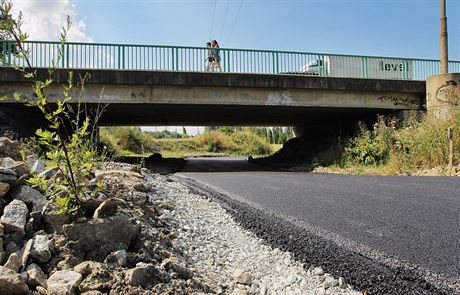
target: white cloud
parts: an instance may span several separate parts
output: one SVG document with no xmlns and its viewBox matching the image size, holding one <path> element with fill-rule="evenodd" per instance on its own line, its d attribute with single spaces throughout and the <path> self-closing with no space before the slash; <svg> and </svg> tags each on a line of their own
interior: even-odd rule
<svg viewBox="0 0 460 295">
<path fill-rule="evenodd" d="M 84 42 L 89 42 L 94 41 L 85 33 L 86 25 L 84 20 L 78 19 L 76 7 L 72 0 L 10 0 L 13 4 L 13 12 L 16 17 L 21 10 L 23 17 L 23 31 L 29 34 L 29 39 L 34 40 L 55 41 L 59 40 L 62 29 L 67 23 L 68 14 L 72 20 L 72 26 L 67 35 L 67 41 Z"/>
</svg>

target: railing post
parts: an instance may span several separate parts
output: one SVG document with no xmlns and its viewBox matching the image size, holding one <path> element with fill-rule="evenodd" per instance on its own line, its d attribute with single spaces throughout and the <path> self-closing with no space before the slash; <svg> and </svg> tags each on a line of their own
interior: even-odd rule
<svg viewBox="0 0 460 295">
<path fill-rule="evenodd" d="M 61 44 L 61 64 L 62 68 L 65 68 L 65 44 Z"/>
<path fill-rule="evenodd" d="M 321 57 L 321 55 L 317 55 L 317 62 L 319 71 L 318 72 L 319 76 L 324 76 L 324 63 Z"/>
<path fill-rule="evenodd" d="M 367 77 L 367 62 L 365 57 L 363 57 L 361 58 L 362 70 L 362 77 L 365 78 Z"/>
<path fill-rule="evenodd" d="M 1 57 L 2 65 L 5 65 L 6 63 L 6 43 L 3 39 L 2 43 L 2 47 L 1 52 L 0 51 Z"/>
<path fill-rule="evenodd" d="M 125 69 L 125 47 L 123 46 L 121 46 L 122 52 L 122 67 L 120 68 Z"/>
<path fill-rule="evenodd" d="M 66 68 L 69 68 L 70 59 L 70 55 L 69 44 L 66 44 Z"/>
<path fill-rule="evenodd" d="M 179 49 L 177 48 L 175 48 L 175 68 L 174 68 L 177 72 L 179 69 Z"/>
<path fill-rule="evenodd" d="M 279 73 L 278 55 L 278 53 L 277 52 L 273 52 L 272 55 L 273 62 L 272 60 L 273 66 L 273 73 L 275 74 Z"/>
<path fill-rule="evenodd" d="M 224 72 L 230 72 L 229 63 L 230 65 L 229 60 L 229 54 L 228 50 L 225 50 L 224 53 L 225 53 L 224 56 L 225 54 L 224 67 Z"/>
<path fill-rule="evenodd" d="M 12 42 L 7 42 L 8 52 L 8 65 L 11 65 L 11 61 L 12 49 Z"/>
<path fill-rule="evenodd" d="M 176 69 L 175 68 L 175 53 L 174 48 L 171 48 L 171 57 L 172 61 L 171 59 L 172 65 L 172 70 Z M 169 61 L 168 64 L 169 66 Z"/>
<path fill-rule="evenodd" d="M 117 68 L 120 69 L 121 69 L 121 46 L 118 46 L 118 59 Z"/>
</svg>

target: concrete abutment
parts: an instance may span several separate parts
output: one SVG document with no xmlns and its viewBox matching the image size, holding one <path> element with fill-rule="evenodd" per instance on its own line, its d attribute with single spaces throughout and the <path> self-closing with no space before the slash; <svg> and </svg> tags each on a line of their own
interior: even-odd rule
<svg viewBox="0 0 460 295">
<path fill-rule="evenodd" d="M 426 84 L 426 96 L 427 108 L 428 112 L 432 113 L 436 116 L 444 116 L 450 112 L 452 108 L 460 104 L 460 73 L 450 73 L 448 74 L 444 74 L 436 75 L 428 77 Z"/>
</svg>

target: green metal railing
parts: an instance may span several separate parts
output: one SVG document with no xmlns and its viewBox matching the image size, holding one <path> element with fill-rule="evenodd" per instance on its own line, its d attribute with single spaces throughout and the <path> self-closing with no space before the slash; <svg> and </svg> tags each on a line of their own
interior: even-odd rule
<svg viewBox="0 0 460 295">
<path fill-rule="evenodd" d="M 439 60 L 369 56 L 363 56 L 297 52 L 242 49 L 219 48 L 219 53 L 223 72 L 232 73 L 276 74 L 285 75 L 312 75 L 338 77 L 394 79 L 399 80 L 425 80 L 428 76 L 438 74 L 440 65 Z M 66 42 L 63 46 L 60 42 L 38 41 L 28 41 L 23 44 L 29 55 L 33 67 L 44 68 L 51 67 L 54 61 L 59 68 L 82 69 L 106 69 L 160 71 L 178 71 L 201 72 L 206 70 L 209 48 L 197 47 L 172 46 L 115 44 Z M 13 63 L 24 66 L 24 60 L 17 58 L 14 54 L 17 46 L 15 42 L 9 41 L 0 41 L 0 66 L 7 66 Z M 460 61 L 450 61 L 449 66 L 449 72 L 460 72 Z M 58 61 L 59 50 L 63 57 Z"/>
</svg>

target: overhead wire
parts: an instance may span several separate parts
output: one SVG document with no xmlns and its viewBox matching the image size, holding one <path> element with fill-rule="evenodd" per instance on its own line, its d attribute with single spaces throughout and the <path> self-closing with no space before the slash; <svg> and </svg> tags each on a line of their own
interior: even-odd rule
<svg viewBox="0 0 460 295">
<path fill-rule="evenodd" d="M 210 38 L 209 37 L 210 41 L 213 37 L 213 34 L 214 22 L 216 10 L 217 2 L 217 0 L 214 0 L 214 6 L 212 20 L 211 27 Z"/>
<path fill-rule="evenodd" d="M 227 3 L 224 17 L 222 25 L 221 30 L 219 37 L 221 39 L 223 38 L 223 34 L 226 21 L 229 9 L 230 4 L 230 0 L 227 0 Z"/>
<path fill-rule="evenodd" d="M 226 44 L 229 44 L 231 38 L 234 30 L 238 21 L 238 18 L 242 7 L 243 1 L 244 0 L 241 0 L 235 17 L 234 22 L 231 28 Z"/>
</svg>

